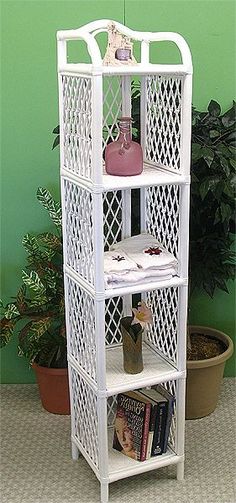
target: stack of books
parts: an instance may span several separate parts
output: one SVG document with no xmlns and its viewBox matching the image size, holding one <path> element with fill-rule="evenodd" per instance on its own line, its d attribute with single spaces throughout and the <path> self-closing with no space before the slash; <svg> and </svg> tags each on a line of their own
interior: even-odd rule
<svg viewBox="0 0 236 503">
<path fill-rule="evenodd" d="M 121 452 L 127 456 L 140 461 L 144 461 L 154 456 L 161 455 L 167 451 L 168 440 L 169 436 L 174 404 L 174 398 L 162 385 L 158 385 L 153 388 L 144 388 L 134 391 L 118 394 L 117 399 L 117 408 L 114 427 L 113 448 Z"/>
</svg>

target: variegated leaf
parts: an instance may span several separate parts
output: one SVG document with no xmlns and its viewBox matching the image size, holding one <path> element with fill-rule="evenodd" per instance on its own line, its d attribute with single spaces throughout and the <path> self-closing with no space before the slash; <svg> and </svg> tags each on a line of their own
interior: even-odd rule
<svg viewBox="0 0 236 503">
<path fill-rule="evenodd" d="M 48 268 L 45 271 L 45 279 L 47 287 L 48 287 L 54 291 L 56 291 L 57 287 L 57 284 L 58 280 L 62 277 L 57 273 L 58 272 Z"/>
<path fill-rule="evenodd" d="M 18 307 L 20 308 L 22 305 L 22 308 L 25 304 L 26 286 L 27 285 L 23 284 L 18 291 L 16 298 L 16 302 Z"/>
<path fill-rule="evenodd" d="M 60 238 L 55 235 L 51 233 L 43 233 L 38 236 L 38 238 L 46 245 L 44 246 L 49 246 L 49 247 L 57 250 L 61 250 L 62 248 L 62 244 Z"/>
<path fill-rule="evenodd" d="M 56 250 L 52 248 L 48 249 L 42 251 L 39 246 L 38 237 L 28 234 L 26 234 L 23 239 L 22 243 L 25 248 L 29 253 L 28 262 L 31 264 L 35 262 L 36 261 L 49 261 L 52 259 L 56 252 Z"/>
<path fill-rule="evenodd" d="M 4 318 L 0 320 L 1 335 L 0 336 L 0 346 L 2 349 L 5 345 L 6 346 L 10 339 L 13 334 L 13 331 L 15 323 L 13 320 L 9 320 L 4 317 Z"/>
<path fill-rule="evenodd" d="M 30 254 L 34 254 L 38 252 L 39 250 L 39 246 L 37 240 L 38 239 L 34 236 L 29 234 L 26 234 L 23 238 L 22 243 L 25 248 Z"/>
<path fill-rule="evenodd" d="M 25 284 L 31 289 L 36 292 L 41 293 L 42 293 L 45 291 L 45 287 L 43 283 L 41 281 L 36 271 L 31 271 L 29 275 L 23 270 L 22 273 L 22 279 L 24 283 Z"/>
<path fill-rule="evenodd" d="M 55 201 L 52 196 L 50 192 L 46 189 L 41 187 L 39 187 L 37 191 L 37 198 L 38 200 L 49 213 L 50 216 L 52 220 L 57 227 L 61 227 L 62 223 L 62 215 L 60 203 Z"/>
<path fill-rule="evenodd" d="M 14 318 L 19 315 L 20 315 L 20 312 L 18 310 L 16 305 L 12 303 L 13 304 L 8 304 L 5 311 L 5 318 L 9 320 L 13 319 Z"/>
<path fill-rule="evenodd" d="M 51 301 L 51 297 L 47 295 L 44 294 L 46 293 L 39 293 L 41 294 L 36 294 L 32 300 L 30 305 L 33 307 L 39 307 L 44 305 Z"/>
<path fill-rule="evenodd" d="M 38 339 L 47 331 L 51 324 L 51 318 L 49 317 L 37 321 L 33 321 L 31 324 L 30 332 L 34 338 L 34 339 Z"/>
</svg>

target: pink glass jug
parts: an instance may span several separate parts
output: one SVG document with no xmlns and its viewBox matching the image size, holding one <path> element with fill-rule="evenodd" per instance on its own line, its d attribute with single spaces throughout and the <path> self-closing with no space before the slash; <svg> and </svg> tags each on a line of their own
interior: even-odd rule
<svg viewBox="0 0 236 503">
<path fill-rule="evenodd" d="M 143 155 L 141 146 L 136 142 L 132 141 L 131 132 L 131 117 L 121 117 L 119 120 L 119 138 L 107 145 L 105 152 L 105 164 L 106 172 L 111 175 L 126 176 L 139 175 L 143 169 Z"/>
</svg>

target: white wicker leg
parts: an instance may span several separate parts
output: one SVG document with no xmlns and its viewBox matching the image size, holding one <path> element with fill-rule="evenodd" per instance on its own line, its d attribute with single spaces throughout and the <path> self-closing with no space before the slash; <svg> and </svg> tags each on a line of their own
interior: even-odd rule
<svg viewBox="0 0 236 503">
<path fill-rule="evenodd" d="M 108 503 L 109 495 L 109 484 L 106 482 L 101 482 L 101 503 Z"/>
<path fill-rule="evenodd" d="M 182 481 L 184 478 L 184 461 L 183 461 L 177 464 L 177 480 Z"/>
<path fill-rule="evenodd" d="M 74 461 L 78 460 L 80 453 L 78 448 L 76 444 L 72 441 L 71 446 L 72 458 Z"/>
</svg>

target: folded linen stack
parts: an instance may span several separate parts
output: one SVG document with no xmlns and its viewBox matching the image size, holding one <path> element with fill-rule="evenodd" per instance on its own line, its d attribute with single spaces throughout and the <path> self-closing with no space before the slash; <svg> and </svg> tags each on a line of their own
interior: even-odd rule
<svg viewBox="0 0 236 503">
<path fill-rule="evenodd" d="M 110 251 L 104 253 L 104 275 L 106 288 L 115 288 L 121 286 L 128 286 L 142 283 L 144 280 L 150 282 L 161 280 L 167 280 L 177 274 L 177 259 L 163 247 L 153 236 L 146 234 L 140 234 L 126 239 L 125 239 L 114 245 Z"/>
</svg>

